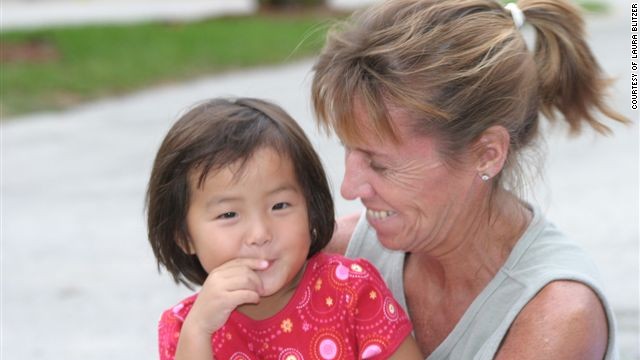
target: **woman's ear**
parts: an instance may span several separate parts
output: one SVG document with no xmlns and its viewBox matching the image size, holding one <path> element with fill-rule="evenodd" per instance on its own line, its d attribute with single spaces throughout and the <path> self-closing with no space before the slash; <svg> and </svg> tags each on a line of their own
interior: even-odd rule
<svg viewBox="0 0 640 360">
<path fill-rule="evenodd" d="M 510 140 L 510 136 L 506 128 L 497 125 L 487 128 L 476 142 L 474 147 L 474 151 L 476 155 L 476 170 L 480 178 L 485 181 L 494 177 L 502 171 L 508 155 Z"/>
</svg>

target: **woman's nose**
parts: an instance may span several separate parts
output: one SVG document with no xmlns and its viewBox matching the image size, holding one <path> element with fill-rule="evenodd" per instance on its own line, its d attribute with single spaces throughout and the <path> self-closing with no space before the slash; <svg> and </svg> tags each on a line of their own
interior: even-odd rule
<svg viewBox="0 0 640 360">
<path fill-rule="evenodd" d="M 343 197 L 348 200 L 354 200 L 358 198 L 364 199 L 372 196 L 374 192 L 372 187 L 366 178 L 368 162 L 363 153 L 353 150 L 345 149 L 345 172 L 340 191 Z"/>
</svg>

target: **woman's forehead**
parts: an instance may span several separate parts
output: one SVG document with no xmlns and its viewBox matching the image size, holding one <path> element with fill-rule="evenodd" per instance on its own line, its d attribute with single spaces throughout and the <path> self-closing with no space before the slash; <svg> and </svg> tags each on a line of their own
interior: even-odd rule
<svg viewBox="0 0 640 360">
<path fill-rule="evenodd" d="M 345 118 L 344 121 L 351 122 L 350 126 L 339 126 L 336 130 L 337 134 L 345 145 L 352 146 L 363 145 L 367 144 L 372 145 L 384 143 L 393 143 L 397 144 L 403 142 L 420 135 L 415 130 L 415 123 L 409 111 L 393 105 L 386 105 L 386 116 L 382 119 L 376 119 L 374 114 L 369 111 L 362 101 L 356 99 L 350 117 Z M 376 126 L 376 122 L 384 122 L 388 122 L 389 130 L 385 130 L 383 126 Z"/>
</svg>

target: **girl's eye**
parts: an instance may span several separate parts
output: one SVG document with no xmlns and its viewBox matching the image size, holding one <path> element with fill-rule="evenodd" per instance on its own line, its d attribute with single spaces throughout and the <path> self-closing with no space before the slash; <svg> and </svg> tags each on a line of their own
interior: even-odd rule
<svg viewBox="0 0 640 360">
<path fill-rule="evenodd" d="M 285 202 L 281 202 L 276 204 L 275 204 L 272 209 L 275 210 L 281 210 L 289 207 L 290 205 L 290 204 Z"/>
<path fill-rule="evenodd" d="M 217 219 L 228 219 L 233 218 L 237 216 L 237 213 L 235 212 L 226 212 L 222 214 L 218 216 L 217 215 Z"/>
</svg>

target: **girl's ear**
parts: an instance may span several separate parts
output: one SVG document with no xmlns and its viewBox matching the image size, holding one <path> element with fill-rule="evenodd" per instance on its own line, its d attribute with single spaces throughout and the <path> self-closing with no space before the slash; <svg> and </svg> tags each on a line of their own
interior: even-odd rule
<svg viewBox="0 0 640 360">
<path fill-rule="evenodd" d="M 502 171 L 508 155 L 510 140 L 510 135 L 505 127 L 496 125 L 485 130 L 475 144 L 474 148 L 474 152 L 476 156 L 476 171 L 483 180 L 494 177 Z"/>
<path fill-rule="evenodd" d="M 176 237 L 176 243 L 178 246 L 185 254 L 190 255 L 195 255 L 196 253 L 189 235 L 187 234 L 178 234 Z"/>
</svg>

